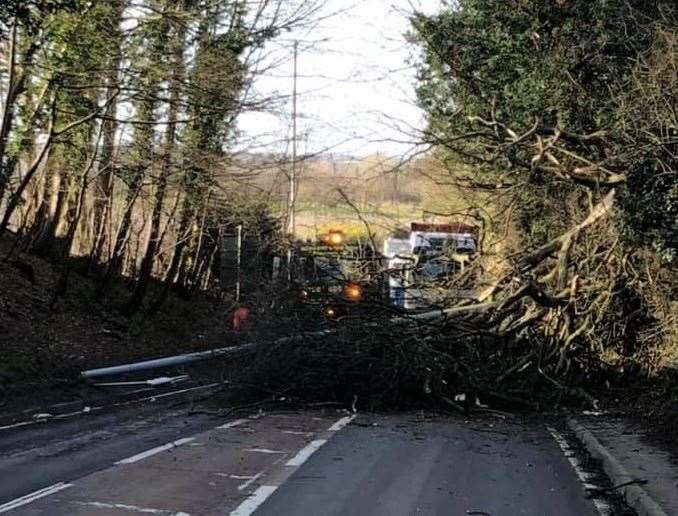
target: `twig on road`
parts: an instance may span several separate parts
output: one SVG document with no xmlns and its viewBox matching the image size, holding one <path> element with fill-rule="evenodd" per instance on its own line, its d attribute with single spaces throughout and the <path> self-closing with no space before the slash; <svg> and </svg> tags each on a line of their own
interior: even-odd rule
<svg viewBox="0 0 678 516">
<path fill-rule="evenodd" d="M 605 494 L 630 485 L 646 485 L 649 481 L 645 479 L 631 479 L 633 480 L 626 481 L 610 487 L 594 488 L 587 488 L 587 498 L 591 498 L 601 494 Z"/>
</svg>

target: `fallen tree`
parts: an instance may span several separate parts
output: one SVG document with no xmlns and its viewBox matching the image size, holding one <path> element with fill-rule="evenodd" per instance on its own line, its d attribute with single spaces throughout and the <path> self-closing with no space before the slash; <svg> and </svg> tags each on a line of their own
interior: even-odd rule
<svg viewBox="0 0 678 516">
<path fill-rule="evenodd" d="M 368 405 L 389 405 L 433 400 L 448 405 L 458 393 L 482 391 L 501 405 L 501 395 L 528 403 L 570 401 L 592 405 L 613 386 L 628 388 L 628 384 L 658 377 L 678 355 L 677 285 L 678 215 L 678 121 L 674 107 L 678 91 L 676 52 L 678 12 L 672 2 L 583 1 L 519 2 L 510 10 L 496 2 L 463 0 L 433 16 L 415 14 L 413 39 L 421 46 L 423 62 L 420 67 L 419 101 L 430 122 L 420 138 L 432 147 L 439 171 L 425 173 L 474 202 L 488 229 L 477 268 L 492 270 L 489 286 L 472 302 L 446 305 L 440 316 L 397 328 L 388 319 L 345 329 L 342 337 L 262 350 L 249 373 L 258 385 L 273 392 L 310 399 L 361 399 Z M 452 292 L 457 285 L 454 280 L 444 286 Z M 456 280 L 462 285 L 474 270 Z"/>
</svg>

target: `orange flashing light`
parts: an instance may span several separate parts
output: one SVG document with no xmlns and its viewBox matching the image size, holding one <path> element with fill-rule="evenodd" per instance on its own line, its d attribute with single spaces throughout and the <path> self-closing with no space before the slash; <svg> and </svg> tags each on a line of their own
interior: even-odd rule
<svg viewBox="0 0 678 516">
<path fill-rule="evenodd" d="M 334 231 L 329 233 L 329 241 L 331 245 L 338 246 L 343 244 L 344 240 L 344 236 L 343 232 L 338 231 Z"/>
<path fill-rule="evenodd" d="M 363 290 L 361 286 L 357 284 L 353 283 L 349 283 L 344 286 L 343 290 L 343 294 L 346 299 L 350 301 L 358 301 L 362 300 L 363 294 Z"/>
<path fill-rule="evenodd" d="M 328 233 L 321 235 L 320 239 L 322 243 L 330 247 L 338 247 L 342 246 L 345 240 L 345 235 L 343 231 L 337 230 L 330 230 Z"/>
</svg>

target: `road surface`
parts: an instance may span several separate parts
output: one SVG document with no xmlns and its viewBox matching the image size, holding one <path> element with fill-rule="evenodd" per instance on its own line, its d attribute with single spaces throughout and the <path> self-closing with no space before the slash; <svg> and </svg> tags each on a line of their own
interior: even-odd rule
<svg viewBox="0 0 678 516">
<path fill-rule="evenodd" d="M 564 436 L 539 421 L 527 423 L 496 419 L 466 420 L 454 417 L 427 417 L 411 414 L 382 416 L 354 415 L 333 411 L 261 413 L 218 419 L 202 414 L 187 416 L 186 408 L 151 405 L 102 414 L 85 414 L 67 421 L 0 430 L 0 514 L 25 515 L 224 515 L 244 516 L 333 515 L 504 515 L 593 516 L 618 513 L 604 499 L 587 500 L 582 482 L 593 477 L 563 452 Z"/>
</svg>

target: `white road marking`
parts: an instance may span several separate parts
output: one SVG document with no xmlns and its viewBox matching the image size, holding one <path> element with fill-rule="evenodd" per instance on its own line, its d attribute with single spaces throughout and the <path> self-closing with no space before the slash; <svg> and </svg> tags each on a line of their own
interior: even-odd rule
<svg viewBox="0 0 678 516">
<path fill-rule="evenodd" d="M 188 392 L 201 389 L 205 390 L 217 386 L 221 384 L 217 382 L 203 386 L 199 386 L 180 390 L 162 394 L 151 396 L 137 400 L 133 400 L 132 403 L 137 402 L 144 401 L 148 401 L 155 400 Z"/>
<path fill-rule="evenodd" d="M 349 424 L 354 420 L 356 416 L 354 415 L 350 415 L 352 416 L 347 416 L 342 418 L 333 424 L 328 430 L 332 432 L 337 432 L 339 431 Z"/>
<path fill-rule="evenodd" d="M 564 455 L 568 460 L 572 466 L 577 476 L 585 489 L 594 489 L 598 487 L 590 483 L 589 481 L 592 475 L 582 470 L 580 461 L 576 457 L 570 446 L 564 437 L 558 431 L 547 425 L 547 429 L 561 449 Z M 596 498 L 590 498 L 601 516 L 608 516 L 612 514 L 610 506 L 603 500 Z"/>
<path fill-rule="evenodd" d="M 62 483 L 56 484 L 34 492 L 1 505 L 0 506 L 0 513 L 4 513 L 17 508 L 28 504 L 34 501 L 56 493 L 72 486 L 72 484 Z"/>
<path fill-rule="evenodd" d="M 243 450 L 243 451 L 248 452 L 260 453 L 269 454 L 284 454 L 288 452 L 279 450 L 274 450 L 263 448 L 248 448 Z"/>
<path fill-rule="evenodd" d="M 14 428 L 30 425 L 36 424 L 36 421 L 24 421 L 26 422 L 21 422 L 9 425 L 4 426 L 0 426 L 0 430 L 4 430 Z"/>
<path fill-rule="evenodd" d="M 251 516 L 257 509 L 269 496 L 275 492 L 278 486 L 266 485 L 262 485 L 257 489 L 234 510 L 230 514 L 230 516 Z M 326 439 L 319 439 L 310 442 L 303 448 L 292 458 L 284 464 L 288 467 L 298 467 L 305 463 L 315 452 L 329 441 Z M 342 418 L 334 423 L 329 429 L 330 432 L 337 432 L 350 423 L 357 416 L 353 415 Z M 246 480 L 249 480 L 237 488 L 240 490 L 244 490 L 261 477 L 265 472 L 265 470 Z M 243 450 L 265 453 L 286 453 L 273 450 L 257 448 Z M 282 431 L 286 433 L 298 433 L 291 431 Z M 236 476 L 231 474 L 231 478 L 239 478 Z M 275 463 L 285 459 L 281 458 Z M 323 418 L 313 418 L 319 420 Z"/>
<path fill-rule="evenodd" d="M 237 488 L 240 492 L 248 487 L 257 480 L 264 474 L 264 471 L 261 471 L 247 480 L 247 481 L 237 487 Z"/>
<path fill-rule="evenodd" d="M 299 467 L 314 453 L 326 443 L 327 443 L 327 439 L 319 439 L 311 442 L 306 446 L 299 451 L 295 456 L 286 463 L 286 467 L 287 466 Z"/>
<path fill-rule="evenodd" d="M 296 431 L 288 430 L 283 430 L 282 433 L 293 435 L 299 435 L 308 436 L 313 434 L 313 432 Z"/>
<path fill-rule="evenodd" d="M 120 509 L 132 512 L 148 514 L 153 514 L 171 516 L 190 516 L 190 514 L 183 512 L 177 512 L 169 510 L 146 508 L 132 505 L 97 502 L 88 502 L 74 501 L 73 504 L 109 509 Z"/>
<path fill-rule="evenodd" d="M 260 487 L 239 505 L 235 510 L 230 513 L 230 516 L 249 516 L 253 514 L 259 506 L 263 504 L 265 500 L 275 492 L 278 486 L 269 486 L 265 485 Z"/>
<path fill-rule="evenodd" d="M 115 403 L 106 407 L 101 406 L 93 407 L 87 407 L 89 410 L 82 410 L 54 416 L 53 418 L 24 421 L 4 426 L 0 426 L 0 431 L 25 426 L 38 424 L 47 422 L 51 420 L 60 419 L 64 419 L 100 410 L 104 408 L 108 408 L 126 406 L 131 404 L 149 401 L 155 401 L 167 397 L 190 392 L 195 390 L 208 389 L 220 385 L 219 383 L 214 383 L 207 385 L 194 387 L 147 397 L 119 403 Z M 141 391 L 146 391 L 149 389 L 144 389 Z M 66 405 L 65 403 L 59 405 Z M 57 405 L 53 405 L 55 408 Z"/>
<path fill-rule="evenodd" d="M 173 449 L 187 443 L 191 442 L 195 440 L 195 438 L 183 438 L 152 449 L 146 451 L 116 462 L 116 465 L 136 463 L 137 462 L 144 459 L 162 452 Z"/>
<path fill-rule="evenodd" d="M 4 430 L 24 426 L 49 422 L 51 420 L 64 419 L 100 410 L 105 407 L 86 407 L 81 410 L 54 416 L 50 414 L 37 414 L 33 415 L 33 419 L 31 420 L 4 426 L 0 426 L 0 430 Z"/>
<path fill-rule="evenodd" d="M 248 422 L 248 420 L 246 419 L 239 419 L 227 423 L 223 425 L 216 427 L 216 429 L 227 429 L 239 426 L 243 424 Z"/>
</svg>

